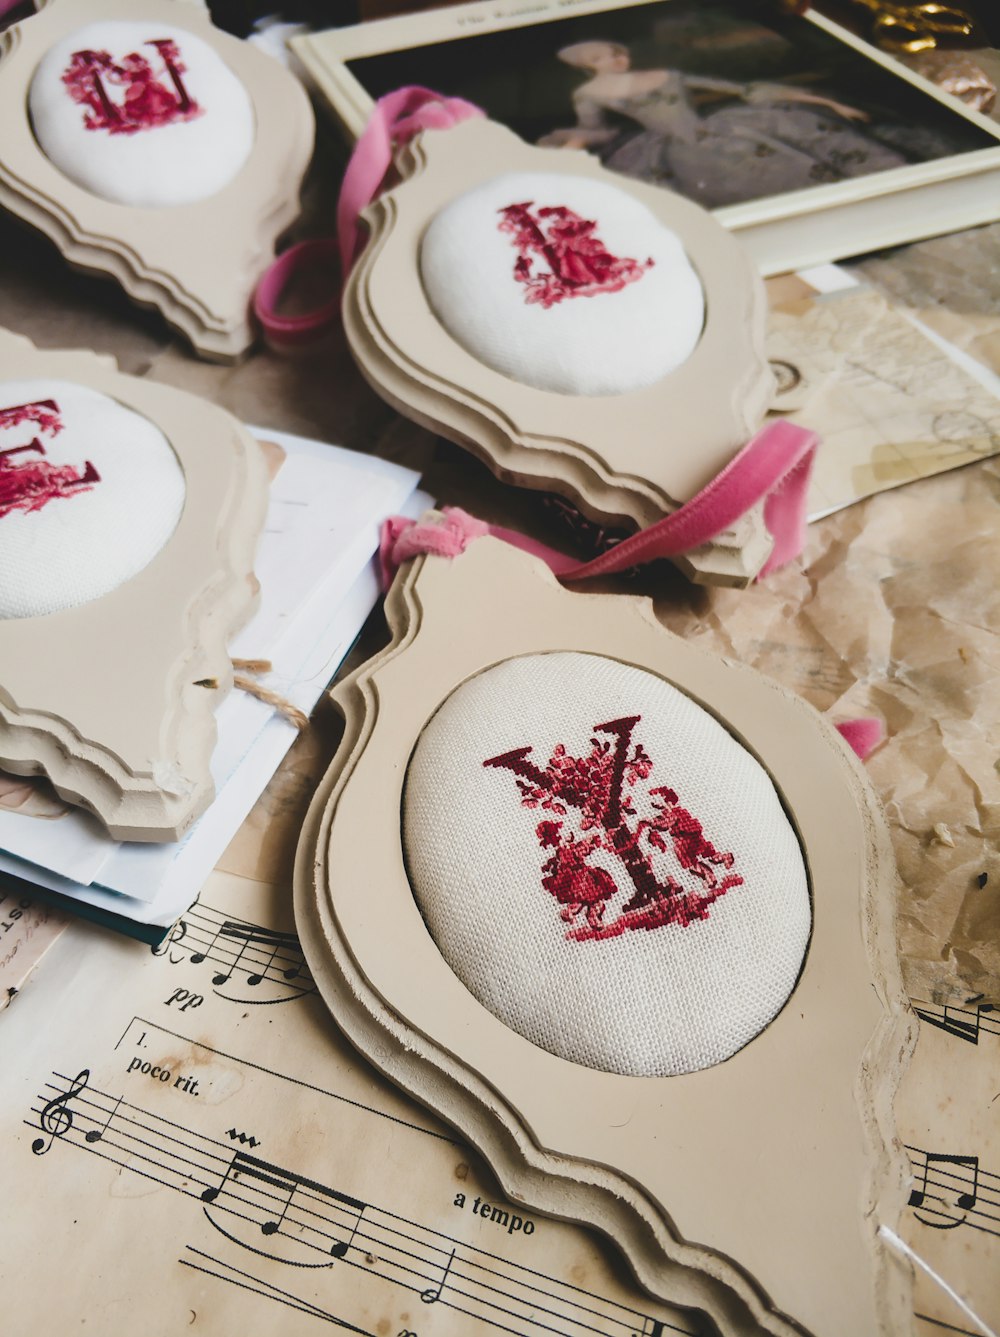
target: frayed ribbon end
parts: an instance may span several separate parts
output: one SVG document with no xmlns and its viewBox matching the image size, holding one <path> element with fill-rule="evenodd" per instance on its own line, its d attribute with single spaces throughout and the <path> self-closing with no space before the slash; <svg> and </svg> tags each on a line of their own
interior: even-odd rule
<svg viewBox="0 0 1000 1337">
<path fill-rule="evenodd" d="M 860 759 L 864 761 L 885 738 L 885 729 L 882 721 L 873 717 L 861 717 L 843 721 L 835 726 L 837 730 Z"/>
<path fill-rule="evenodd" d="M 380 537 L 379 562 L 383 590 L 388 590 L 396 572 L 403 563 L 421 554 L 431 554 L 448 558 L 459 556 L 473 540 L 489 534 L 490 526 L 457 507 L 446 507 L 441 511 L 429 511 L 417 521 L 400 516 L 389 517 L 383 524 Z"/>
</svg>

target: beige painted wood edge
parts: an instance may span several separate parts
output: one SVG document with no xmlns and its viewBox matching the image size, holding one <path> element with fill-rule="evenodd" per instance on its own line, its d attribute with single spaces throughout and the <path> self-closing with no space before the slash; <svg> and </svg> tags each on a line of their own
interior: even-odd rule
<svg viewBox="0 0 1000 1337">
<path fill-rule="evenodd" d="M 703 487 L 759 427 L 774 390 L 764 347 L 766 298 L 760 278 L 737 242 L 705 212 L 679 196 L 609 173 L 589 154 L 528 146 L 503 126 L 475 119 L 445 131 L 424 132 L 402 150 L 397 161 L 403 182 L 374 202 L 363 216 L 371 235 L 346 284 L 343 307 L 344 327 L 355 358 L 372 387 L 401 412 L 471 450 L 503 480 L 567 495 L 589 517 L 614 527 L 646 527 Z M 638 199 L 679 236 L 704 285 L 708 315 L 700 344 L 686 364 L 649 388 L 619 396 L 565 396 L 524 386 L 482 364 L 451 337 L 432 312 L 423 291 L 418 262 L 420 240 L 430 219 L 456 194 L 505 171 L 537 171 L 605 180 Z M 745 536 L 724 538 L 677 561 L 694 579 L 744 585 L 758 573 L 771 548 L 759 509 L 750 515 Z M 668 449 L 662 444 L 665 422 L 674 434 Z"/>
<path fill-rule="evenodd" d="M 506 426 L 491 405 L 479 415 L 482 405 L 475 406 L 476 428 L 474 433 L 469 422 L 443 424 L 439 415 L 439 399 L 417 378 L 401 388 L 395 374 L 406 361 L 397 350 L 392 360 L 384 356 L 385 345 L 374 320 L 358 318 L 365 297 L 362 289 L 354 302 L 345 302 L 343 313 L 344 326 L 362 374 L 375 391 L 397 411 L 426 428 L 464 446 L 504 482 L 515 486 L 546 487 L 569 500 L 589 519 L 600 524 L 632 528 L 630 499 L 624 494 L 614 499 L 614 487 L 609 479 L 602 505 L 596 506 L 580 491 L 578 470 L 548 443 L 549 466 L 546 481 L 501 464 L 508 440 Z M 773 542 L 763 520 L 764 503 L 757 504 L 733 527 L 707 544 L 669 559 L 694 583 L 744 588 L 756 578 L 770 554 Z M 649 514 L 658 520 L 664 512 L 651 506 Z"/>
<path fill-rule="evenodd" d="M 0 116 L 5 132 L 0 147 L 0 204 L 47 235 L 74 267 L 108 273 L 140 304 L 155 308 L 206 357 L 232 361 L 246 351 L 255 336 L 248 309 L 255 284 L 272 257 L 276 240 L 299 213 L 298 193 L 312 153 L 314 124 L 310 103 L 299 81 L 279 61 L 213 27 L 206 12 L 166 0 L 61 0 L 0 34 Z M 250 158 L 236 178 L 212 198 L 169 209 L 136 209 L 102 200 L 69 180 L 46 159 L 33 136 L 27 111 L 27 93 L 36 64 L 51 44 L 76 27 L 99 18 L 140 19 L 147 15 L 190 30 L 214 48 L 245 86 L 253 102 L 257 131 Z"/>
<path fill-rule="evenodd" d="M 62 797 L 93 812 L 116 840 L 176 841 L 215 796 L 209 765 L 216 740 L 215 709 L 233 683 L 227 642 L 252 614 L 259 592 L 252 565 L 267 506 L 268 481 L 261 449 L 243 426 L 223 410 L 185 392 L 119 373 L 112 359 L 87 352 L 36 349 L 28 340 L 0 329 L 0 360 L 4 379 L 52 378 L 77 382 L 106 395 L 154 422 L 165 433 L 183 468 L 186 490 L 184 509 L 175 532 L 144 570 L 104 597 L 43 617 L 0 620 L 0 767 L 17 774 L 46 774 Z"/>
<path fill-rule="evenodd" d="M 806 1330 L 773 1309 L 753 1279 L 740 1270 L 739 1261 L 678 1239 L 664 1210 L 639 1187 L 610 1168 L 542 1148 L 518 1112 L 489 1081 L 393 1009 L 366 976 L 329 894 L 352 871 L 327 866 L 327 845 L 338 805 L 379 724 L 379 676 L 384 667 L 410 649 L 424 621 L 419 579 L 428 559 L 420 559 L 396 582 L 387 605 L 394 638 L 388 649 L 345 682 L 335 694 L 348 722 L 341 750 L 315 799 L 301 840 L 296 871 L 296 912 L 312 970 L 341 1027 L 379 1068 L 457 1127 L 486 1155 L 509 1195 L 536 1210 L 587 1222 L 619 1242 L 643 1286 L 672 1303 L 690 1304 L 712 1314 L 724 1332 L 789 1334 Z M 903 1203 L 908 1170 L 893 1132 L 892 1099 L 916 1035 L 896 963 L 892 907 L 895 878 L 886 828 L 864 776 L 835 731 L 800 701 L 770 684 L 805 726 L 821 733 L 860 813 L 870 847 L 865 880 L 863 925 L 874 960 L 873 978 L 882 1005 L 857 1068 L 855 1099 L 867 1142 L 870 1174 L 864 1202 L 857 1202 L 857 1224 L 866 1234 L 877 1280 L 878 1330 L 893 1335 L 907 1330 L 909 1277 L 876 1236 L 879 1223 L 894 1224 Z M 613 599 L 614 603 L 642 604 L 641 618 L 652 621 L 644 601 Z M 750 670 L 727 665 L 746 680 L 760 678 Z M 426 983 L 426 959 L 413 965 Z M 563 595 L 593 601 L 601 596 Z M 484 1045 L 496 1038 L 483 1032 Z"/>
</svg>

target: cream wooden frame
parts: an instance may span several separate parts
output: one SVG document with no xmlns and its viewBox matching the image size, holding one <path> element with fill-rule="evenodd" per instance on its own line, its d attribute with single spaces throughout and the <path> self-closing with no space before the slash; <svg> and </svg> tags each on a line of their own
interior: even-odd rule
<svg viewBox="0 0 1000 1337">
<path fill-rule="evenodd" d="M 255 336 L 249 313 L 253 288 L 272 257 L 277 238 L 299 213 L 298 192 L 312 153 L 314 124 L 310 103 L 298 80 L 275 59 L 213 27 L 206 13 L 175 0 L 50 0 L 37 14 L 0 33 L 0 204 L 47 235 L 73 266 L 107 272 L 140 304 L 154 307 L 206 357 L 230 361 L 248 350 Z M 45 157 L 33 135 L 26 103 L 34 71 L 47 50 L 70 31 L 100 19 L 146 19 L 188 29 L 215 49 L 245 86 L 254 106 L 257 132 L 250 158 L 235 178 L 216 195 L 194 203 L 159 209 L 134 208 L 104 200 L 71 181 Z"/>
<path fill-rule="evenodd" d="M 763 284 L 737 242 L 703 210 L 676 195 L 612 174 L 586 153 L 531 147 L 503 126 L 477 118 L 444 131 L 425 131 L 397 156 L 403 183 L 378 198 L 363 214 L 372 236 L 344 286 L 344 329 L 362 373 L 382 396 L 407 416 L 469 448 L 503 480 L 567 495 L 587 516 L 613 528 L 644 528 L 664 516 L 710 481 L 760 426 L 775 389 L 764 346 L 767 303 Z M 680 238 L 705 292 L 706 320 L 699 344 L 684 364 L 647 388 L 618 395 L 580 396 L 553 393 L 519 383 L 479 361 L 449 334 L 430 307 L 421 280 L 418 249 L 428 223 L 451 198 L 507 171 L 532 171 L 602 180 L 641 201 Z M 772 546 L 759 506 L 714 542 L 675 560 L 694 580 L 744 586 L 757 575 Z"/>
<path fill-rule="evenodd" d="M 880 1236 L 880 1226 L 896 1227 L 909 1172 L 895 1136 L 891 1104 L 917 1035 L 898 971 L 894 927 L 896 877 L 887 827 L 861 767 L 829 722 L 778 684 L 664 631 L 645 599 L 566 592 L 538 561 L 493 539 L 481 539 L 455 560 L 421 557 L 402 569 L 386 600 L 392 644 L 335 689 L 347 725 L 341 747 L 313 801 L 300 841 L 295 874 L 296 919 L 313 976 L 342 1030 L 374 1065 L 452 1124 L 483 1153 L 515 1204 L 593 1225 L 620 1245 L 642 1286 L 664 1301 L 703 1310 L 724 1334 L 828 1337 L 908 1331 L 910 1274 Z M 547 1054 L 507 1028 L 474 1000 L 443 960 L 417 909 L 404 866 L 399 813 L 408 760 L 428 718 L 464 680 L 506 658 L 558 650 L 609 655 L 664 677 L 717 716 L 768 770 L 800 836 L 812 885 L 813 934 L 801 977 L 783 1010 L 762 1033 L 724 1064 L 676 1078 L 631 1078 L 587 1069 Z"/>
<path fill-rule="evenodd" d="M 154 422 L 164 432 L 183 469 L 186 489 L 184 507 L 174 534 L 145 568 L 115 591 L 82 605 L 40 617 L 0 619 L 0 768 L 19 775 L 46 774 L 62 797 L 93 812 L 117 840 L 175 841 L 215 795 L 209 765 L 216 738 L 214 710 L 233 682 L 227 642 L 253 611 L 258 589 L 253 572 L 254 552 L 266 511 L 268 484 L 262 453 L 254 438 L 228 413 L 192 395 L 118 372 L 112 359 L 81 351 L 39 351 L 26 339 L 0 330 L 0 364 L 3 380 L 52 378 L 77 382 L 110 397 Z"/>
</svg>

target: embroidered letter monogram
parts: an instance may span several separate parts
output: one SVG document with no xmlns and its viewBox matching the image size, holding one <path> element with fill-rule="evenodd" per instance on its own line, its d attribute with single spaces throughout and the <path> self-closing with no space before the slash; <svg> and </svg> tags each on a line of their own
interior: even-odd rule
<svg viewBox="0 0 1000 1337">
<path fill-rule="evenodd" d="M 16 461 L 14 457 L 24 455 L 45 456 L 45 447 L 37 436 L 26 444 L 0 450 L 0 519 L 14 510 L 32 512 L 40 510 L 52 499 L 90 491 L 93 484 L 100 481 L 100 475 L 92 463 L 85 462 L 82 475 L 72 465 L 53 465 L 43 457 Z M 56 436 L 63 428 L 56 400 L 45 400 L 0 409 L 0 432 L 29 422 L 43 435 Z"/>
<path fill-rule="evenodd" d="M 540 847 L 553 851 L 542 866 L 542 886 L 562 905 L 561 916 L 570 926 L 566 938 L 577 941 L 617 936 L 631 929 L 652 930 L 672 923 L 683 927 L 708 918 L 708 907 L 732 888 L 743 884 L 743 877 L 732 873 L 734 855 L 719 851 L 705 836 L 700 821 L 682 806 L 674 790 L 662 785 L 648 790 L 653 817 L 639 819 L 629 790 L 652 775 L 653 762 L 640 743 L 632 744 L 632 735 L 641 718 L 636 714 L 593 726 L 595 733 L 609 738 L 592 737 L 589 755 L 572 758 L 562 743 L 556 746 L 544 770 L 529 761 L 530 745 L 487 759 L 482 765 L 512 771 L 525 808 L 540 808 L 552 815 L 535 828 Z M 632 892 L 613 920 L 604 915 L 619 886 L 610 872 L 591 863 L 596 852 L 603 850 L 626 875 Z M 689 891 L 670 875 L 658 877 L 653 865 L 656 854 L 670 850 L 682 869 L 702 882 L 702 891 Z M 568 829 L 564 819 L 571 808 L 579 812 L 579 833 Z"/>
<path fill-rule="evenodd" d="M 177 44 L 172 39 L 155 39 L 143 44 L 156 49 L 169 82 L 159 80 L 145 56 L 133 51 L 117 63 L 107 51 L 84 50 L 75 52 L 62 78 L 73 100 L 85 108 L 84 125 L 87 130 L 105 130 L 112 134 L 130 134 L 180 121 L 190 120 L 203 114 L 203 109 L 187 92 L 182 77 L 185 72 Z"/>
<path fill-rule="evenodd" d="M 514 266 L 514 279 L 526 286 L 525 300 L 527 304 L 540 303 L 545 310 L 567 298 L 616 292 L 641 278 L 654 264 L 652 257 L 643 262 L 613 256 L 596 234 L 597 222 L 585 220 L 566 206 L 540 207 L 533 213 L 533 201 L 502 207 L 499 229 L 511 235 L 519 254 Z"/>
</svg>

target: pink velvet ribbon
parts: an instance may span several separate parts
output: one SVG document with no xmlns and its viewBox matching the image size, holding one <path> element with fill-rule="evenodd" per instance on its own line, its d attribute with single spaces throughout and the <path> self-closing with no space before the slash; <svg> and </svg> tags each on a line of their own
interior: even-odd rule
<svg viewBox="0 0 1000 1337">
<path fill-rule="evenodd" d="M 272 344 L 290 346 L 313 341 L 335 322 L 339 311 L 339 295 L 335 278 L 322 287 L 331 294 L 309 310 L 294 316 L 278 314 L 280 304 L 291 283 L 309 266 L 333 273 L 332 255 L 339 254 L 342 281 L 347 277 L 363 245 L 359 215 L 377 197 L 392 166 L 395 150 L 424 129 L 447 128 L 467 119 L 486 115 L 481 109 L 460 98 L 449 98 L 417 86 L 408 86 L 380 97 L 352 154 L 345 173 L 338 202 L 336 243 L 329 238 L 302 242 L 282 254 L 271 264 L 258 284 L 253 303 L 255 316 Z"/>
<path fill-rule="evenodd" d="M 363 240 L 359 225 L 360 214 L 377 196 L 392 165 L 395 150 L 425 129 L 446 129 L 470 118 L 486 116 L 482 109 L 460 98 L 445 97 L 421 86 L 405 86 L 380 98 L 353 152 L 344 176 L 337 208 L 337 233 L 343 274 L 345 279 L 362 248 Z"/>
<path fill-rule="evenodd" d="M 761 573 L 766 574 L 800 554 L 804 543 L 807 483 L 818 440 L 813 433 L 781 419 L 765 426 L 703 490 L 675 511 L 583 564 L 520 533 L 484 524 L 456 508 L 445 508 L 439 524 L 419 523 L 395 516 L 385 523 L 381 553 L 383 580 L 418 551 L 457 556 L 471 539 L 487 532 L 544 560 L 561 581 L 571 582 L 620 572 L 637 565 L 686 552 L 718 536 L 763 499 L 765 524 L 773 538 L 773 550 Z"/>
<path fill-rule="evenodd" d="M 399 516 L 390 517 L 382 526 L 379 556 L 383 586 L 387 589 L 399 565 L 419 555 L 430 554 L 451 559 L 459 556 L 474 539 L 489 535 L 501 539 L 542 559 L 561 580 L 580 579 L 585 575 L 623 569 L 621 565 L 602 566 L 603 557 L 618 553 L 631 540 L 627 540 L 591 563 L 575 564 L 570 558 L 517 532 L 487 524 L 458 507 L 446 507 L 440 512 L 417 521 Z M 865 760 L 885 738 L 883 722 L 875 717 L 859 717 L 840 722 L 834 726 L 859 758 Z M 641 538 L 649 532 L 633 537 Z"/>
<path fill-rule="evenodd" d="M 254 314 L 271 342 L 289 347 L 310 343 L 337 320 L 340 307 L 340 290 L 335 278 L 334 259 L 338 250 L 336 241 L 330 237 L 300 242 L 282 253 L 268 268 L 259 282 L 253 298 Z M 281 314 L 279 310 L 282 300 L 293 282 L 307 270 L 315 272 L 319 284 L 326 295 L 321 301 L 297 315 Z"/>
<path fill-rule="evenodd" d="M 885 739 L 885 729 L 882 721 L 874 717 L 859 717 L 838 723 L 835 727 L 856 754 L 864 761 L 870 754 Z"/>
<path fill-rule="evenodd" d="M 562 580 L 577 580 L 617 572 L 641 563 L 690 551 L 728 529 L 751 507 L 763 501 L 765 522 L 774 542 L 763 575 L 796 557 L 804 544 L 806 489 L 818 440 L 813 432 L 781 420 L 761 430 L 701 492 L 674 512 L 585 564 L 519 535 L 500 534 L 546 560 Z M 356 146 L 345 173 L 337 208 L 337 242 L 343 276 L 349 272 L 363 243 L 358 223 L 362 212 L 384 186 L 396 149 L 424 129 L 449 127 L 485 113 L 464 99 L 443 97 L 424 87 L 408 86 L 380 98 Z M 266 332 L 275 342 L 296 343 L 313 337 L 336 317 L 336 298 L 301 316 L 279 316 L 276 309 L 291 278 L 304 264 L 315 261 L 317 247 L 330 248 L 330 241 L 299 244 L 277 260 L 259 284 L 254 309 Z"/>
</svg>

